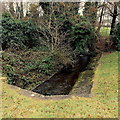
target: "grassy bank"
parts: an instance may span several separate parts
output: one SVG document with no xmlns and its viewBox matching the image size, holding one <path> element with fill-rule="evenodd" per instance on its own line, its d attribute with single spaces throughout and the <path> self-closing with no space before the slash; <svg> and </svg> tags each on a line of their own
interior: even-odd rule
<svg viewBox="0 0 120 120">
<path fill-rule="evenodd" d="M 2 83 L 3 89 L 2 101 L 3 103 L 2 109 L 3 113 L 3 118 L 117 118 L 118 116 L 118 54 L 119 53 L 116 52 L 109 54 L 104 54 L 101 59 L 98 67 L 97 68 L 95 75 L 93 80 L 94 84 L 92 91 L 92 97 L 88 98 L 73 97 L 68 99 L 60 100 L 40 100 L 27 97 L 28 96 L 19 95 L 17 90 L 14 90 L 4 83 Z"/>
</svg>

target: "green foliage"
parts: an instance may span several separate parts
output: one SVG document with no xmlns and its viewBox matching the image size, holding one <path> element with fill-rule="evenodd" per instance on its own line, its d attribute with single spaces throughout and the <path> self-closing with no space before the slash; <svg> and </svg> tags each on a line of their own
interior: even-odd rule
<svg viewBox="0 0 120 120">
<path fill-rule="evenodd" d="M 8 84 L 10 84 L 15 85 L 16 81 L 18 78 L 18 76 L 16 72 L 15 73 L 15 68 L 12 66 L 8 64 L 4 66 L 3 67 L 3 72 L 5 72 L 8 78 Z"/>
<path fill-rule="evenodd" d="M 119 22 L 116 26 L 114 33 L 115 38 L 114 41 L 115 39 L 115 44 L 118 51 L 120 51 L 120 24 Z"/>
<path fill-rule="evenodd" d="M 54 8 L 55 10 L 53 15 L 52 13 L 51 20 L 51 26 L 49 31 L 48 26 L 45 20 L 49 21 L 49 15 L 47 20 L 44 16 L 43 23 L 41 21 L 39 28 L 39 34 L 37 34 L 36 29 L 36 28 L 30 20 L 22 21 L 24 20 L 18 20 L 11 18 L 9 14 L 3 14 L 2 23 L 2 45 L 3 49 L 10 48 L 19 49 L 23 49 L 26 47 L 33 48 L 31 49 L 27 49 L 27 51 L 20 51 L 4 53 L 3 57 L 4 65 L 3 63 L 4 69 L 4 73 L 11 79 L 10 84 L 15 84 L 23 88 L 23 85 L 25 89 L 28 84 L 40 84 L 41 81 L 47 79 L 63 65 L 68 63 L 72 61 L 69 60 L 74 60 L 76 52 L 82 53 L 86 51 L 88 49 L 90 49 L 94 35 L 94 33 L 93 35 L 94 29 L 88 21 L 84 17 L 80 17 L 79 15 L 70 14 L 69 5 L 65 10 L 63 9 L 60 13 L 58 8 L 59 4 Z M 10 70 L 13 73 L 9 74 L 7 73 L 10 71 L 6 72 L 6 67 L 7 63 L 10 67 L 15 68 Z M 51 44 L 53 44 L 54 49 L 49 55 L 48 51 L 50 50 Z M 40 45 L 36 47 L 38 41 L 38 37 L 45 41 L 40 41 Z M 53 51 L 60 51 L 59 54 L 54 54 L 53 56 Z M 75 8 L 73 12 L 77 11 Z M 70 45 L 71 45 L 73 49 L 71 49 Z M 47 26 L 44 27 L 43 25 L 47 25 Z M 58 12 L 60 14 L 55 14 Z M 58 39 L 54 38 L 58 37 Z M 74 49 L 75 51 L 72 50 Z M 65 52 L 68 51 L 70 52 Z M 64 54 L 61 53 L 63 52 Z"/>
<path fill-rule="evenodd" d="M 37 52 L 38 50 L 38 52 L 41 51 L 45 52 L 49 52 L 49 48 L 43 45 L 39 46 L 37 46 L 32 48 L 32 50 Z"/>
<path fill-rule="evenodd" d="M 21 20 L 16 20 L 10 17 L 10 15 L 6 13 L 5 12 L 2 16 L 2 23 L 1 21 L 2 25 L 2 45 L 3 49 L 9 48 L 9 47 L 13 48 L 17 48 L 22 49 L 26 47 L 31 47 L 35 46 L 36 42 L 37 42 L 37 38 L 35 36 L 36 31 L 34 26 L 30 20 L 25 21 Z"/>
<path fill-rule="evenodd" d="M 36 71 L 43 74 L 48 75 L 49 75 L 49 73 L 52 69 L 52 59 L 48 56 L 49 57 L 44 57 L 40 60 L 32 61 L 25 64 L 24 63 L 25 66 L 23 72 L 31 72 L 29 71 L 33 72 L 31 71 Z"/>
<path fill-rule="evenodd" d="M 87 19 L 91 22 L 90 23 L 94 24 L 96 22 L 97 16 L 97 8 L 98 2 L 86 2 L 84 8 L 83 13 L 86 18 Z"/>
<path fill-rule="evenodd" d="M 22 51 L 18 54 L 11 52 L 7 52 L 7 51 L 2 53 L 2 57 L 3 75 L 5 75 L 8 79 L 8 81 L 7 81 L 9 84 L 16 85 L 22 88 L 28 89 L 32 89 L 30 88 L 34 87 L 39 84 L 45 80 L 49 79 L 50 76 L 58 70 L 60 62 L 57 58 L 56 59 L 54 54 L 52 57 L 52 55 L 46 52 L 43 52 L 35 51 L 31 49 L 27 50 L 29 51 Z"/>
<path fill-rule="evenodd" d="M 90 49 L 91 44 L 93 44 L 92 40 L 94 39 L 94 29 L 91 25 L 90 22 L 87 21 L 84 17 L 80 17 L 78 23 L 75 23 L 72 27 L 72 31 L 71 36 L 72 34 L 72 41 L 73 39 L 72 43 L 74 44 L 72 44 L 76 51 L 80 52 L 78 53 L 82 52 L 86 52 L 87 49 Z"/>
</svg>

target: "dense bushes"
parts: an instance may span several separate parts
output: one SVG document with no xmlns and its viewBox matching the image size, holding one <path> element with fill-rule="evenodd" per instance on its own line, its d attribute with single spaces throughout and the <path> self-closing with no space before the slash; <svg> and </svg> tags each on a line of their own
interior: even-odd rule
<svg viewBox="0 0 120 120">
<path fill-rule="evenodd" d="M 2 45 L 3 49 L 10 48 L 8 47 L 23 49 L 21 48 L 30 47 L 36 46 L 34 45 L 37 44 L 37 40 L 36 36 L 38 36 L 34 34 L 36 34 L 35 26 L 32 23 L 32 22 L 28 20 L 26 21 L 20 20 L 16 20 L 10 17 L 10 15 L 6 13 L 5 12 L 2 16 L 2 23 L 1 21 L 2 25 Z"/>
<path fill-rule="evenodd" d="M 81 53 L 86 52 L 91 49 L 92 46 L 93 48 L 94 33 L 94 29 L 92 25 L 91 25 L 89 21 L 86 20 L 86 18 L 81 16 L 78 21 L 79 22 L 73 23 L 71 35 L 72 39 L 72 45 L 77 52 Z"/>
<path fill-rule="evenodd" d="M 95 30 L 91 23 L 85 18 L 87 17 L 81 16 L 76 16 L 76 19 L 69 18 L 65 21 L 63 21 L 63 25 L 60 28 L 60 33 L 65 34 L 66 32 L 66 36 L 64 37 L 66 37 L 64 42 L 66 43 L 66 42 L 70 43 L 71 48 L 75 51 L 79 53 L 83 53 L 88 51 L 87 50 L 91 51 L 91 47 L 93 50 L 94 38 L 95 33 L 94 35 Z"/>
<path fill-rule="evenodd" d="M 30 20 L 18 20 L 11 18 L 9 14 L 5 13 L 4 13 L 2 17 L 2 45 L 3 49 L 10 48 L 16 48 L 23 49 L 26 47 L 31 48 L 29 47 L 33 47 L 37 45 L 38 45 L 38 38 L 46 38 L 46 36 L 41 36 L 41 34 L 36 31 L 36 28 Z M 78 52 L 85 52 L 88 48 L 89 50 L 92 44 L 93 44 L 92 40 L 94 39 L 94 29 L 93 29 L 91 24 L 83 17 L 77 16 L 77 20 L 74 20 L 70 18 L 64 21 L 63 19 L 63 24 L 60 28 L 59 31 L 60 36 L 66 34 L 66 38 L 64 38 L 64 42 L 69 42 L 73 49 L 74 50 L 75 50 Z M 45 44 L 50 44 L 49 42 Z M 63 42 L 63 40 L 60 41 Z M 48 38 L 51 39 L 53 38 Z M 53 44 L 55 43 L 50 43 Z M 39 42 L 41 42 L 40 40 Z M 63 44 L 62 42 L 61 44 Z"/>
<path fill-rule="evenodd" d="M 119 50 L 120 52 L 120 24 L 119 22 L 116 26 L 114 33 L 115 37 L 115 38 L 114 41 L 115 39 L 115 43 L 117 50 Z"/>
<path fill-rule="evenodd" d="M 56 29 L 55 30 L 53 28 L 56 24 L 53 23 L 51 26 L 51 33 L 47 28 L 49 27 L 37 26 L 40 29 L 37 29 L 30 20 L 17 20 L 12 18 L 7 14 L 3 14 L 2 25 L 2 45 L 3 49 L 12 48 L 16 50 L 17 48 L 19 49 L 23 49 L 27 47 L 33 49 L 27 49 L 14 52 L 6 50 L 3 54 L 3 73 L 8 77 L 8 81 L 6 81 L 10 84 L 13 84 L 19 86 L 23 88 L 30 89 L 35 86 L 39 84 L 45 80 L 49 79 L 50 76 L 62 68 L 64 65 L 69 63 L 72 64 L 76 61 L 76 57 L 78 53 L 82 53 L 87 51 L 91 47 L 93 43 L 92 41 L 94 37 L 94 33 L 93 35 L 94 30 L 91 25 L 84 17 L 80 17 L 78 16 L 77 20 L 74 20 L 70 18 L 59 20 L 62 24 Z M 51 47 L 51 44 L 56 45 L 55 47 L 54 45 L 54 50 L 48 48 Z M 52 38 L 56 38 L 56 36 L 54 35 L 58 35 L 58 39 L 54 39 L 51 42 Z M 55 31 L 56 30 L 57 30 L 57 34 L 55 34 Z M 39 41 L 38 37 L 42 39 Z M 61 43 L 57 45 L 56 42 Z M 37 33 L 36 28 L 38 31 Z"/>
<path fill-rule="evenodd" d="M 5 76 L 9 79 L 7 79 L 7 83 L 14 85 L 16 85 L 22 88 L 31 89 L 33 87 L 34 87 L 39 84 L 45 80 L 49 79 L 49 77 L 58 70 L 60 66 L 60 62 L 59 57 L 48 53 L 42 53 L 38 51 L 36 53 L 34 50 L 30 49 L 26 51 L 22 51 L 18 54 L 6 51 L 2 53 L 2 64 L 3 68 L 2 73 L 3 71 L 3 76 Z M 59 58 L 56 58 L 57 57 Z"/>
</svg>

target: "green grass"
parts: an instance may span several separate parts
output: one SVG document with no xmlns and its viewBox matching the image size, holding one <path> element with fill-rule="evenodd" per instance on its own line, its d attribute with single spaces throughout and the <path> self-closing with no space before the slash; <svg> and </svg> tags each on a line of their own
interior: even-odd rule
<svg viewBox="0 0 120 120">
<path fill-rule="evenodd" d="M 73 97 L 68 99 L 60 100 L 41 100 L 30 98 L 26 96 L 22 95 L 19 95 L 17 90 L 14 90 L 4 83 L 2 83 L 3 89 L 3 94 L 2 98 L 3 104 L 2 108 L 3 114 L 2 118 L 118 118 L 118 54 L 119 53 L 116 52 L 109 54 L 104 54 L 101 59 L 99 65 L 96 70 L 95 75 L 93 80 L 94 84 L 92 91 L 93 97 L 88 98 L 80 97 Z"/>
<path fill-rule="evenodd" d="M 110 34 L 110 27 L 101 27 L 100 31 L 100 35 L 103 36 L 109 36 Z"/>
</svg>

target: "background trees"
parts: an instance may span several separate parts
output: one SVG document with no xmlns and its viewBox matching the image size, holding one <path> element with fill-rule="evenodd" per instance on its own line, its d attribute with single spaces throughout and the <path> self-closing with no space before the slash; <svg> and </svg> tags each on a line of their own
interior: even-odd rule
<svg viewBox="0 0 120 120">
<path fill-rule="evenodd" d="M 98 2 L 86 2 L 84 6 L 83 15 L 86 16 L 87 19 L 94 25 L 97 19 L 97 11 L 98 7 L 97 9 L 98 5 Z"/>
<path fill-rule="evenodd" d="M 111 28 L 110 35 L 112 35 L 114 31 L 116 20 L 118 16 L 119 15 L 120 15 L 119 11 L 118 13 L 118 8 L 120 3 L 115 2 L 113 3 L 109 3 L 111 6 L 112 4 L 113 10 L 109 9 L 110 8 L 108 7 L 107 7 L 109 10 L 110 14 L 110 16 L 112 16 Z"/>
<path fill-rule="evenodd" d="M 90 48 L 95 48 L 97 40 L 96 41 L 96 37 L 98 40 L 100 36 L 100 31 L 101 27 L 109 25 L 110 26 L 111 26 L 110 35 L 112 35 L 115 27 L 116 21 L 117 20 L 118 22 L 119 16 L 119 11 L 120 5 L 119 3 L 105 2 L 101 3 L 97 2 L 86 2 L 83 7 L 83 16 L 80 16 L 79 12 L 81 3 L 72 3 L 58 2 L 60 3 L 54 2 L 48 2 L 32 3 L 14 2 L 10 2 L 8 3 L 4 3 L 4 11 L 8 12 L 12 18 L 15 22 L 19 19 L 20 20 L 26 21 L 27 20 L 31 20 L 34 25 L 35 25 L 36 33 L 37 38 L 40 44 L 41 45 L 46 46 L 49 50 L 54 51 L 55 49 L 68 47 L 71 48 L 75 51 L 79 49 L 77 48 L 78 44 L 76 43 L 79 43 L 80 51 L 78 52 L 85 51 L 80 48 L 93 49 Z M 94 31 L 90 34 L 92 35 L 91 39 L 88 39 L 88 37 L 83 40 L 80 36 L 84 36 L 83 39 L 87 33 L 84 32 L 84 34 L 81 32 L 76 36 L 75 30 L 82 31 L 88 31 L 91 29 Z M 104 24 L 106 20 L 107 16 L 111 16 L 110 21 Z M 75 37 L 77 37 L 77 41 L 76 39 Z M 86 48 L 86 46 L 90 46 L 88 47 Z M 87 23 L 87 28 L 86 26 Z M 92 33 L 95 32 L 94 34 Z M 110 24 L 111 21 L 111 25 Z"/>
<path fill-rule="evenodd" d="M 48 44 L 51 44 L 51 50 L 54 50 L 52 49 L 57 48 L 63 45 L 65 41 L 68 42 L 69 42 L 68 34 L 70 34 L 71 26 L 72 25 L 71 21 L 72 21 L 71 19 L 77 14 L 78 10 L 78 3 L 71 3 L 73 4 L 67 3 L 54 3 L 50 2 L 52 3 L 40 3 L 41 7 L 42 7 L 43 11 L 44 12 L 42 17 L 40 19 L 40 23 L 39 23 L 42 29 L 43 28 L 45 29 L 44 34 L 48 34 L 46 36 L 50 43 Z M 76 14 L 73 13 L 77 12 L 76 13 Z M 66 39 L 67 36 L 67 41 Z"/>
</svg>

